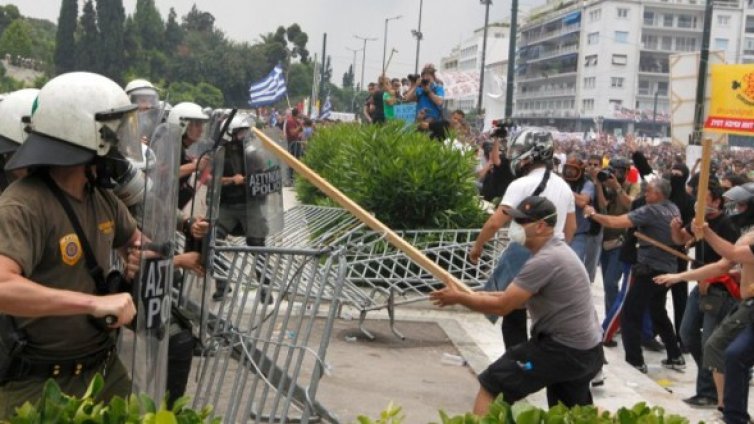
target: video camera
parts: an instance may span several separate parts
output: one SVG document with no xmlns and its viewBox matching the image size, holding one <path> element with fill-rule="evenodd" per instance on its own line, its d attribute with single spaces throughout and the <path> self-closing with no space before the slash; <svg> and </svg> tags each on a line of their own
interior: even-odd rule
<svg viewBox="0 0 754 424">
<path fill-rule="evenodd" d="M 499 120 L 493 120 L 492 125 L 493 129 L 490 133 L 490 136 L 496 138 L 508 138 L 509 130 L 514 126 L 513 122 L 503 119 Z"/>
<path fill-rule="evenodd" d="M 597 173 L 597 179 L 601 182 L 603 183 L 612 177 L 614 178 L 616 175 L 615 171 L 612 167 L 608 167 L 601 170 Z"/>
</svg>

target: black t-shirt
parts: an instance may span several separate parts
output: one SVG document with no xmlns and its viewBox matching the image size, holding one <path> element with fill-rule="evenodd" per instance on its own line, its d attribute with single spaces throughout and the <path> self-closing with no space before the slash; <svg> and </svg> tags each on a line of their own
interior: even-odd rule
<svg viewBox="0 0 754 424">
<path fill-rule="evenodd" d="M 491 170 L 486 175 L 482 183 L 481 193 L 485 201 L 491 201 L 496 198 L 503 196 L 508 186 L 515 178 L 510 168 L 510 161 L 501 153 L 501 164 L 498 166 L 492 166 Z"/>
<path fill-rule="evenodd" d="M 182 209 L 190 202 L 193 197 L 195 192 L 193 187 L 189 183 L 190 178 L 193 173 L 192 173 L 179 179 L 178 208 Z M 189 157 L 187 153 L 187 147 L 184 145 L 182 145 L 180 155 L 180 165 L 184 165 L 193 161 Z"/>
<path fill-rule="evenodd" d="M 383 97 L 384 91 L 378 89 L 372 96 L 374 106 L 374 110 L 372 115 L 372 119 L 374 123 L 381 122 L 385 122 L 384 108 L 384 104 Z"/>
<path fill-rule="evenodd" d="M 718 217 L 707 221 L 710 229 L 722 238 L 734 244 L 740 235 L 739 230 L 728 216 L 721 214 Z M 695 258 L 704 264 L 714 263 L 722 258 L 704 239 L 695 243 Z M 689 224 L 686 229 L 689 234 L 694 234 Z M 697 268 L 697 265 L 692 265 L 693 268 Z"/>
<path fill-rule="evenodd" d="M 237 174 L 245 175 L 244 148 L 243 142 L 239 141 L 234 141 L 227 144 L 225 150 L 225 154 L 223 174 L 224 177 L 231 177 Z M 231 184 L 227 185 L 222 185 L 221 192 L 220 204 L 228 205 L 233 204 L 242 204 L 246 202 L 245 184 L 240 185 Z"/>
</svg>

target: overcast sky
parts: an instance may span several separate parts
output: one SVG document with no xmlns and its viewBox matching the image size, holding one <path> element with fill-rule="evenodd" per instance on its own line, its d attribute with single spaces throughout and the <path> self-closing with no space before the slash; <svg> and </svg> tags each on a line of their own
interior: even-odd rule
<svg viewBox="0 0 754 424">
<path fill-rule="evenodd" d="M 323 32 L 328 34 L 327 52 L 332 58 L 334 71 L 333 82 L 340 86 L 342 75 L 353 61 L 353 53 L 346 48 L 362 48 L 363 42 L 354 38 L 354 34 L 378 39 L 367 44 L 365 81 L 375 80 L 381 70 L 385 18 L 402 15 L 401 19 L 389 22 L 387 54 L 393 48 L 397 49 L 387 73 L 392 76 L 402 76 L 414 70 L 416 43 L 410 32 L 418 25 L 419 0 L 195 0 L 155 0 L 165 20 L 170 7 L 174 7 L 179 16 L 184 16 L 195 2 L 200 10 L 210 12 L 216 19 L 215 24 L 230 38 L 237 41 L 254 41 L 259 39 L 259 34 L 273 31 L 280 25 L 288 26 L 296 21 L 309 36 L 308 50 L 321 57 Z M 474 29 L 482 27 L 484 20 L 484 7 L 479 0 L 425 0 L 423 5 L 422 28 L 424 39 L 421 44 L 420 66 L 429 62 L 439 65 L 440 58 L 448 53 L 452 47 L 471 35 Z M 0 4 L 15 3 L 24 15 L 57 21 L 61 0 L 0 0 Z M 490 10 L 490 22 L 506 19 L 510 16 L 510 0 L 494 0 Z M 545 0 L 519 0 L 522 13 Z M 136 0 L 123 0 L 127 15 L 133 12 Z M 361 51 L 357 56 L 356 81 L 361 79 Z"/>
</svg>

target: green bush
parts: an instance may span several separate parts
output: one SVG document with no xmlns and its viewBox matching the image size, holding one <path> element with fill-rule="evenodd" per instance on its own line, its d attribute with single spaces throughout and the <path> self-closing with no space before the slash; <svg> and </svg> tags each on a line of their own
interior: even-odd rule
<svg viewBox="0 0 754 424">
<path fill-rule="evenodd" d="M 678 415 L 670 414 L 666 415 L 664 410 L 659 407 L 650 407 L 642 402 L 637 404 L 630 408 L 622 407 L 614 414 L 608 411 L 600 411 L 594 406 L 576 406 L 569 408 L 561 404 L 546 410 L 524 402 L 519 402 L 511 405 L 504 401 L 501 394 L 491 405 L 488 413 L 484 416 L 477 416 L 471 413 L 451 417 L 443 411 L 439 411 L 442 424 L 594 424 L 688 424 L 688 419 Z M 402 424 L 405 418 L 400 408 L 390 403 L 376 421 L 364 416 L 358 416 L 358 424 Z"/>
<path fill-rule="evenodd" d="M 164 400 L 158 409 L 155 402 L 146 395 L 132 395 L 125 399 L 115 396 L 107 403 L 94 401 L 104 386 L 104 379 L 98 373 L 93 379 L 84 395 L 80 398 L 63 394 L 60 388 L 54 380 L 48 380 L 45 384 L 42 397 L 33 405 L 28 402 L 18 408 L 15 415 L 1 423 L 20 424 L 41 424 L 45 423 L 68 424 L 202 424 L 206 423 L 221 424 L 221 418 L 210 419 L 211 407 L 197 412 L 186 407 L 189 398 L 183 397 L 175 401 L 172 409 L 168 409 Z"/>
<path fill-rule="evenodd" d="M 361 206 L 390 227 L 396 229 L 433 229 L 478 228 L 484 223 L 485 217 L 478 201 L 474 170 L 475 157 L 473 152 L 462 152 L 430 139 L 426 135 L 407 128 L 400 121 L 382 126 L 342 124 L 318 128 L 308 145 L 303 162 Z M 296 182 L 296 190 L 300 200 L 305 204 L 334 205 L 331 201 L 308 182 L 300 178 Z"/>
</svg>

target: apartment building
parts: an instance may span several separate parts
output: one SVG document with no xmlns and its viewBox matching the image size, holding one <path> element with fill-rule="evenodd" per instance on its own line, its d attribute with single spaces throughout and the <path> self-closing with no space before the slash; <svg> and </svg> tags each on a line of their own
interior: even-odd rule
<svg viewBox="0 0 754 424">
<path fill-rule="evenodd" d="M 534 10 L 518 31 L 519 48 L 517 52 L 515 106 L 514 115 L 519 121 L 556 127 L 562 130 L 583 131 L 599 126 L 610 133 L 667 134 L 669 118 L 669 82 L 670 54 L 699 51 L 701 47 L 705 0 L 548 0 L 547 4 Z M 754 0 L 715 0 L 710 49 L 724 51 L 728 63 L 754 63 Z"/>
</svg>

